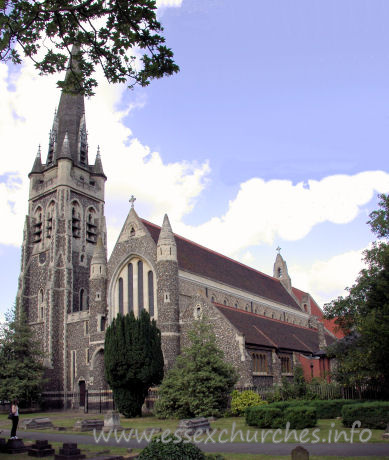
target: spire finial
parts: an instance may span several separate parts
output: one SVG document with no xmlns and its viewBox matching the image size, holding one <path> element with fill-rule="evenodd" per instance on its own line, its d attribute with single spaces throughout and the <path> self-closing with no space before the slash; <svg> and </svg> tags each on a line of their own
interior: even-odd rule
<svg viewBox="0 0 389 460">
<path fill-rule="evenodd" d="M 131 208 L 134 208 L 134 202 L 136 201 L 136 197 L 135 199 L 134 195 L 131 195 L 131 199 L 130 197 L 129 201 L 131 204 Z"/>
<path fill-rule="evenodd" d="M 281 250 L 280 246 L 277 246 L 276 250 L 279 255 Z"/>
<path fill-rule="evenodd" d="M 101 158 L 100 150 L 100 146 L 98 145 L 97 149 L 97 153 L 96 157 L 99 158 Z"/>
<path fill-rule="evenodd" d="M 41 144 L 38 145 L 37 158 L 41 158 Z"/>
</svg>

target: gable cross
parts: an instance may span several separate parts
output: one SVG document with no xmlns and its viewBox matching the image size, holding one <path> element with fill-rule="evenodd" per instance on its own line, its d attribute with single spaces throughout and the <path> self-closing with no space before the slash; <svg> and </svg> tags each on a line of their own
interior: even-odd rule
<svg viewBox="0 0 389 460">
<path fill-rule="evenodd" d="M 280 254 L 281 248 L 278 246 L 276 249 L 276 250 L 278 253 L 279 254 Z"/>
<path fill-rule="evenodd" d="M 130 204 L 131 202 L 131 208 L 134 208 L 134 203 L 136 200 L 136 199 L 133 194 L 129 200 Z"/>
</svg>

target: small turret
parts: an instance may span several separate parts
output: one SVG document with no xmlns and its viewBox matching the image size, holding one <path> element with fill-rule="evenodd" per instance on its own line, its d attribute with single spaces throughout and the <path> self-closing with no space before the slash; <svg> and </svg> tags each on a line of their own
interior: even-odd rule
<svg viewBox="0 0 389 460">
<path fill-rule="evenodd" d="M 288 273 L 287 265 L 285 261 L 282 257 L 280 253 L 281 248 L 279 246 L 277 249 L 278 253 L 274 264 L 273 272 L 273 276 L 281 281 L 281 283 L 289 293 L 292 293 L 292 286 L 291 279 Z"/>
<path fill-rule="evenodd" d="M 94 175 L 98 175 L 103 177 L 106 179 L 103 168 L 102 163 L 100 151 L 100 147 L 98 146 L 95 162 L 93 169 L 93 173 Z"/>
<path fill-rule="evenodd" d="M 177 261 L 177 249 L 175 240 L 170 223 L 168 216 L 165 214 L 163 223 L 159 237 L 157 245 L 157 261 Z"/>
<path fill-rule="evenodd" d="M 99 235 L 97 241 L 96 247 L 91 260 L 90 271 L 90 279 L 106 278 L 107 274 L 107 261 L 105 248 L 103 242 L 101 235 Z"/>
<path fill-rule="evenodd" d="M 41 148 L 39 144 L 38 151 L 36 157 L 34 161 L 33 167 L 29 175 L 29 178 L 31 174 L 41 174 L 43 170 L 43 166 L 41 160 Z"/>
<path fill-rule="evenodd" d="M 179 290 L 177 252 L 176 244 L 173 232 L 167 215 L 165 214 L 157 245 L 157 271 L 158 285 L 157 289 L 158 303 L 158 326 L 161 331 L 163 339 L 162 348 L 164 359 L 166 369 L 170 369 L 180 352 L 180 345 L 179 306 Z"/>
</svg>

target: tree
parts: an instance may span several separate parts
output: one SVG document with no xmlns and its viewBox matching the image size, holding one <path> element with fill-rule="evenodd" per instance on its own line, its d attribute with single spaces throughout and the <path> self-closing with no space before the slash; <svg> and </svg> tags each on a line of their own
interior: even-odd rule
<svg viewBox="0 0 389 460">
<path fill-rule="evenodd" d="M 388 242 L 389 234 L 389 195 L 379 195 L 379 209 L 371 213 L 368 223 L 374 233 L 378 236 L 379 240 L 373 243 L 372 247 L 364 252 L 364 259 L 366 266 L 359 274 L 355 284 L 349 289 L 347 297 L 340 297 L 325 306 L 325 318 L 334 319 L 345 333 L 346 337 L 329 348 L 329 352 L 337 359 L 338 365 L 335 376 L 338 381 L 349 384 L 361 384 L 375 381 L 387 386 L 389 382 L 389 366 L 387 365 L 389 357 L 389 246 Z"/>
<path fill-rule="evenodd" d="M 114 399 L 119 411 L 127 417 L 141 416 L 141 408 L 151 386 L 158 385 L 163 377 L 163 368 L 164 364 L 161 346 L 161 335 L 154 320 L 150 321 L 150 317 L 147 311 L 143 310 L 137 319 L 132 312 L 124 316 L 119 314 L 106 330 L 104 354 L 106 379 L 113 391 Z"/>
<path fill-rule="evenodd" d="M 161 418 L 174 417 L 181 418 L 203 416 L 220 416 L 227 405 L 229 395 L 238 378 L 234 367 L 223 360 L 223 352 L 216 346 L 216 338 L 211 325 L 205 318 L 195 322 L 192 329 L 188 333 L 190 344 L 176 360 L 175 364 L 164 379 L 159 389 L 159 397 L 156 404 L 156 415 Z"/>
<path fill-rule="evenodd" d="M 0 339 L 0 400 L 10 400 L 16 397 L 23 404 L 28 404 L 39 399 L 45 381 L 43 377 L 44 373 L 43 360 L 43 354 L 26 319 L 25 313 L 22 310 L 18 311 L 13 311 L 8 314 L 6 322 L 2 328 Z"/>
<path fill-rule="evenodd" d="M 97 82 L 92 76 L 96 66 L 100 66 L 109 82 L 115 83 L 128 81 L 128 87 L 132 88 L 136 84 L 147 86 L 153 78 L 158 78 L 178 72 L 179 68 L 174 62 L 172 51 L 164 45 L 165 40 L 161 33 L 163 28 L 156 17 L 156 0 L 43 0 L 37 1 L 15 0 L 0 0 L 0 61 L 10 61 L 19 65 L 22 61 L 21 53 L 26 57 L 32 59 L 41 74 L 51 74 L 65 70 L 70 57 L 72 44 L 80 47 L 77 57 L 79 62 L 80 74 L 77 78 L 79 90 L 87 95 L 92 95 Z M 58 86 L 66 91 L 68 87 L 68 81 L 59 81 Z"/>
</svg>

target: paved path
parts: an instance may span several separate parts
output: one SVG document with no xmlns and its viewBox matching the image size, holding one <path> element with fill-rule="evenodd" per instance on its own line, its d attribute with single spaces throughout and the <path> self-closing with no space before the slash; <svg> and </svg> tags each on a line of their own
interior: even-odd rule
<svg viewBox="0 0 389 460">
<path fill-rule="evenodd" d="M 337 443 L 329 444 L 321 443 L 304 445 L 311 455 L 346 456 L 353 456 L 357 457 L 370 456 L 376 456 L 389 459 L 389 443 Z M 199 443 L 198 445 L 203 451 L 208 452 L 242 453 L 253 454 L 282 455 L 289 455 L 292 449 L 300 444 L 290 443 L 275 444 L 273 443 L 256 443 Z M 75 442 L 79 444 L 96 444 L 93 436 L 73 434 L 57 433 L 48 433 L 19 430 L 18 435 L 22 438 L 37 440 L 47 440 L 50 442 Z M 100 440 L 99 444 L 103 446 L 115 446 L 135 448 L 143 448 L 147 445 L 146 441 L 137 442 L 135 439 L 127 442 L 122 439 L 119 443 L 112 436 L 107 442 Z M 4 430 L 0 437 L 9 436 L 9 430 Z"/>
</svg>

